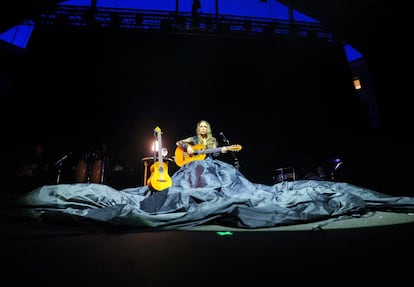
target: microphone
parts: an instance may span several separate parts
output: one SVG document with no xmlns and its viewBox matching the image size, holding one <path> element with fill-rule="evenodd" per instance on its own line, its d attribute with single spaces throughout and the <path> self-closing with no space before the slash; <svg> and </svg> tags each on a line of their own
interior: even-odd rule
<svg viewBox="0 0 414 287">
<path fill-rule="evenodd" d="M 71 152 L 69 152 L 69 153 L 65 155 L 53 164 L 56 166 L 59 165 L 61 163 L 73 153 Z"/>
<path fill-rule="evenodd" d="M 229 141 L 225 136 L 223 132 L 221 132 L 219 133 L 222 138 L 223 142 L 226 142 L 224 143 L 229 144 Z"/>
</svg>

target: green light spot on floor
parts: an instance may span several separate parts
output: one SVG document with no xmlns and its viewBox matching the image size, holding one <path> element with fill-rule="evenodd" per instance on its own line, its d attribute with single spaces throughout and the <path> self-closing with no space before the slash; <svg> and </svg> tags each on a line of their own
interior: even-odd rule
<svg viewBox="0 0 414 287">
<path fill-rule="evenodd" d="M 233 233 L 229 231 L 219 231 L 218 230 L 217 235 L 222 236 L 229 236 L 233 235 Z"/>
</svg>

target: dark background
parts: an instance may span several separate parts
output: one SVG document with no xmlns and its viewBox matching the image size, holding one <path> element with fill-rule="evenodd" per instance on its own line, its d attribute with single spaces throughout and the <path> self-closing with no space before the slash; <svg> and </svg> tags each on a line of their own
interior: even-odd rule
<svg viewBox="0 0 414 287">
<path fill-rule="evenodd" d="M 164 131 L 164 142 L 172 155 L 175 140 L 194 133 L 195 123 L 202 117 L 210 121 L 216 134 L 221 131 L 234 143 L 241 144 L 243 149 L 238 155 L 244 173 L 250 179 L 266 183 L 273 182 L 274 169 L 291 165 L 313 167 L 321 162 L 340 156 L 344 161 L 344 180 L 393 194 L 411 194 L 404 182 L 412 176 L 410 165 L 413 159 L 411 129 L 411 80 L 412 44 L 406 39 L 411 32 L 409 9 L 386 1 L 328 0 L 290 0 L 280 2 L 316 19 L 334 34 L 338 43 L 330 44 L 305 41 L 258 40 L 187 37 L 171 39 L 171 35 L 124 33 L 87 33 L 83 31 L 36 31 L 27 50 L 15 53 L 11 47 L 1 50 L 1 105 L 3 173 L 7 179 L 24 154 L 21 150 L 40 141 L 47 142 L 51 160 L 58 159 L 70 152 L 74 163 L 81 154 L 78 150 L 92 150 L 103 141 L 110 143 L 111 152 L 129 163 L 134 172 L 134 181 L 124 181 L 120 186 L 141 184 L 142 156 L 151 153 L 152 129 L 158 125 Z M 369 87 L 378 106 L 379 128 L 367 128 L 365 107 L 354 94 L 349 71 L 342 50 L 344 43 L 349 43 L 363 54 L 367 70 L 370 76 Z M 0 30 L 4 31 L 26 19 L 35 19 L 40 13 L 54 8 L 59 1 L 41 1 L 23 0 L 1 9 Z M 228 154 L 229 163 L 233 160 Z"/>
<path fill-rule="evenodd" d="M 194 134 L 195 122 L 202 118 L 209 119 L 216 134 L 222 130 L 232 142 L 243 144 L 243 149 L 239 154 L 242 170 L 249 179 L 266 182 L 272 181 L 273 169 L 307 157 L 311 166 L 338 153 L 344 160 L 345 180 L 391 194 L 413 195 L 410 185 L 413 158 L 411 134 L 411 67 L 412 51 L 407 36 L 411 35 L 410 18 L 389 19 L 390 12 L 411 11 L 399 3 L 383 1 L 331 0 L 287 0 L 296 8 L 330 25 L 337 34 L 341 34 L 363 53 L 373 78 L 375 94 L 380 105 L 382 126 L 376 131 L 366 127 L 364 116 L 359 117 L 360 104 L 355 99 L 343 53 L 331 45 L 272 41 L 263 46 L 261 40 L 249 45 L 239 39 L 195 41 L 194 37 L 173 40 L 169 37 L 159 39 L 160 34 L 92 35 L 79 31 L 36 31 L 25 56 L 0 51 L 1 127 L 2 191 L 14 192 L 20 183 L 9 173 L 24 155 L 22 151 L 39 141 L 46 142 L 50 157 L 54 161 L 71 151 L 70 161 L 76 162 L 82 150 L 90 150 L 101 141 L 109 142 L 113 155 L 124 154 L 134 167 L 142 167 L 141 157 L 149 154 L 149 142 L 153 141 L 152 130 L 157 124 L 163 129 L 163 140 L 171 152 L 176 138 Z M 3 242 L 11 278 L 41 278 L 42 282 L 70 277 L 73 282 L 86 282 L 84 278 L 104 278 L 106 284 L 113 279 L 124 282 L 160 282 L 160 272 L 164 271 L 170 281 L 183 283 L 182 270 L 196 270 L 194 278 L 220 271 L 234 282 L 246 280 L 247 276 L 240 277 L 240 270 L 248 270 L 251 279 L 263 278 L 263 270 L 284 271 L 322 273 L 329 271 L 342 275 L 351 270 L 364 276 L 373 264 L 382 271 L 393 272 L 393 281 L 405 277 L 407 265 L 391 256 L 412 251 L 411 225 L 404 224 L 388 225 L 397 217 L 368 214 L 360 222 L 337 221 L 342 230 L 325 230 L 325 225 L 311 226 L 312 230 L 302 232 L 295 225 L 292 232 L 235 232 L 233 236 L 217 237 L 216 232 L 141 232 L 123 233 L 98 231 L 95 225 L 80 229 L 77 220 L 73 229 L 62 223 L 47 225 L 29 225 L 2 217 L 6 230 Z M 12 1 L 18 13 L 11 13 L 10 9 L 0 9 L 0 26 L 19 23 L 26 14 L 37 15 L 39 0 Z M 109 183 L 121 187 L 142 184 L 142 170 L 136 170 L 129 175 Z M 160 262 L 170 268 L 152 268 L 151 262 Z M 172 254 L 173 261 L 165 260 L 165 254 Z M 377 281 L 370 273 L 367 282 Z M 109 271 L 102 277 L 102 270 Z"/>
<path fill-rule="evenodd" d="M 8 107 L 15 111 L 10 117 L 14 123 L 11 133 L 20 132 L 9 138 L 16 146 L 42 142 L 53 152 L 56 159 L 68 152 L 75 158 L 88 151 L 92 151 L 104 143 L 108 145 L 113 157 L 123 157 L 133 169 L 142 168 L 141 158 L 152 155 L 153 129 L 158 125 L 163 133 L 163 143 L 172 157 L 175 149 L 175 141 L 194 134 L 196 123 L 203 118 L 209 121 L 218 140 L 222 131 L 232 144 L 242 144 L 242 151 L 237 153 L 243 174 L 253 181 L 270 184 L 274 182 L 275 169 L 290 166 L 314 169 L 320 164 L 328 163 L 333 158 L 346 156 L 350 137 L 366 126 L 364 112 L 353 87 L 348 63 L 342 45 L 322 39 L 311 39 L 290 37 L 270 39 L 263 37 L 231 37 L 204 35 L 185 35 L 157 32 L 90 30 L 44 27 L 35 31 L 29 43 L 10 98 Z M 231 154 L 221 158 L 232 164 Z"/>
</svg>

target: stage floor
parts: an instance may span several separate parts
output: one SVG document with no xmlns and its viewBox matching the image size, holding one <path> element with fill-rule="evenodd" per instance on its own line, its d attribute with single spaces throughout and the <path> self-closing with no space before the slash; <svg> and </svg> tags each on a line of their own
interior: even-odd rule
<svg viewBox="0 0 414 287">
<path fill-rule="evenodd" d="M 41 222 L 3 215 L 1 222 L 1 250 L 3 265 L 3 280 L 16 287 L 31 284 L 70 286 L 220 286 L 230 284 L 281 284 L 312 283 L 322 286 L 331 286 L 336 283 L 380 283 L 386 279 L 394 283 L 403 282 L 411 277 L 411 264 L 407 263 L 414 254 L 414 214 L 383 212 L 376 212 L 357 218 L 332 220 L 270 228 L 250 229 L 231 228 L 214 225 L 205 225 L 174 230 L 118 228 L 109 228 L 105 226 L 55 222 Z M 341 276 L 331 277 L 332 273 Z"/>
</svg>

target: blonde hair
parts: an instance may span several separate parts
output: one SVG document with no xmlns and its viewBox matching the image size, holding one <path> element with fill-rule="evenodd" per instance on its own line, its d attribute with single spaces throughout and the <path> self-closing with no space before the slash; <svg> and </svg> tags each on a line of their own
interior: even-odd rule
<svg viewBox="0 0 414 287">
<path fill-rule="evenodd" d="M 197 123 L 196 132 L 196 134 L 200 143 L 203 142 L 203 138 L 204 139 L 200 134 L 200 125 L 203 123 L 205 123 L 207 127 L 207 136 L 205 139 L 207 148 L 216 148 L 217 146 L 217 141 L 215 137 L 213 137 L 212 132 L 211 126 L 209 122 L 205 120 L 202 120 Z"/>
</svg>

